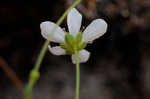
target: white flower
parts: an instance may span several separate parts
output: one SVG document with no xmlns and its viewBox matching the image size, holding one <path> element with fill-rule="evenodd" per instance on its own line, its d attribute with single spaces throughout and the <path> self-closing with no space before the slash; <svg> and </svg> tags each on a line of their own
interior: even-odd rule
<svg viewBox="0 0 150 99">
<path fill-rule="evenodd" d="M 77 48 L 79 52 L 79 63 L 82 63 L 86 62 L 89 58 L 90 54 L 91 53 L 84 49 L 83 50 L 85 44 L 83 43 L 89 43 L 103 35 L 106 32 L 107 28 L 107 23 L 102 19 L 96 19 L 85 29 L 81 35 L 81 41 L 78 42 L 77 47 L 79 44 L 81 48 Z M 67 17 L 67 21 L 69 32 L 72 38 L 75 38 L 79 34 L 81 25 L 82 17 L 82 16 L 74 7 L 69 13 Z M 75 65 L 75 56 L 73 50 L 70 50 L 70 48 L 64 48 L 61 46 L 50 47 L 52 46 L 50 44 L 48 47 L 50 52 L 55 55 L 66 55 L 68 50 L 69 50 L 69 53 L 73 54 L 72 57 L 72 61 Z M 58 27 L 55 32 L 52 38 L 51 39 L 52 42 L 59 43 L 65 45 L 66 43 L 66 34 L 69 35 L 67 34 L 69 33 L 65 33 L 61 27 Z M 46 39 L 48 39 L 48 35 L 49 35 L 52 29 L 56 24 L 52 22 L 48 21 L 44 22 L 43 21 L 40 25 L 41 31 L 42 36 Z M 70 43 L 72 44 L 71 47 L 75 47 L 73 46 L 77 44 L 73 44 L 71 38 L 69 42 Z"/>
</svg>

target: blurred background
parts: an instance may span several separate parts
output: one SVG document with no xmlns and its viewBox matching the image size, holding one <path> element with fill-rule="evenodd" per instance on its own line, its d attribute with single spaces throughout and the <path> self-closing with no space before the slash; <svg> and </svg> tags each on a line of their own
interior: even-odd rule
<svg viewBox="0 0 150 99">
<path fill-rule="evenodd" d="M 82 28 L 87 26 L 93 19 L 100 18 L 104 19 L 108 24 L 108 29 L 107 33 L 100 38 L 93 42 L 93 44 L 89 44 L 86 49 L 91 52 L 91 56 L 88 62 L 81 65 L 81 78 L 80 99 L 149 99 L 150 97 L 150 0 L 82 0 L 82 1 L 77 7 L 77 8 L 83 16 Z M 40 30 L 40 23 L 44 21 L 51 21 L 56 22 L 62 14 L 75 0 L 39 0 L 41 1 L 33 0 L 5 0 L 0 2 L 0 99 L 23 99 L 22 95 L 16 86 L 16 85 L 20 84 L 15 79 L 15 75 L 13 75 L 11 71 L 13 71 L 22 82 L 22 84 L 26 84 L 28 80 L 28 76 L 29 72 L 33 67 L 38 55 L 41 48 L 45 40 L 41 35 Z M 75 66 L 71 62 L 70 56 L 53 56 L 48 50 L 42 64 L 40 70 L 41 74 L 40 78 L 35 87 L 34 91 L 34 95 L 35 99 L 69 99 L 74 98 L 75 81 Z M 66 19 L 61 26 L 67 30 Z"/>
</svg>

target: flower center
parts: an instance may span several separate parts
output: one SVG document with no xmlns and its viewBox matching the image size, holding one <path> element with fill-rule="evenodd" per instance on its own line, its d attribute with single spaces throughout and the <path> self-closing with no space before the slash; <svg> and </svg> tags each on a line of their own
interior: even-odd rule
<svg viewBox="0 0 150 99">
<path fill-rule="evenodd" d="M 82 33 L 81 32 L 77 32 L 79 33 L 75 36 L 71 35 L 70 33 L 66 33 L 65 38 L 65 43 L 62 43 L 60 44 L 61 48 L 65 49 L 67 54 L 72 55 L 70 54 L 74 54 L 76 50 L 79 51 L 86 47 L 87 43 L 86 45 L 86 42 L 82 42 Z"/>
</svg>

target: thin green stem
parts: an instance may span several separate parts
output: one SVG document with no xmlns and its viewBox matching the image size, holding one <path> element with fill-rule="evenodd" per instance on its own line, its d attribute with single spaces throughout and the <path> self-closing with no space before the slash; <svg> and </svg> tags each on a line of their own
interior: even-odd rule
<svg viewBox="0 0 150 99">
<path fill-rule="evenodd" d="M 32 99 L 32 91 L 35 84 L 39 78 L 40 72 L 39 74 L 39 69 L 45 54 L 49 43 L 50 43 L 50 41 L 54 34 L 57 28 L 62 22 L 70 11 L 70 10 L 80 3 L 81 0 L 77 0 L 71 5 L 72 6 L 68 8 L 65 12 L 56 23 L 56 25 L 52 30 L 51 32 L 50 30 L 50 33 L 48 37 L 48 41 L 47 39 L 43 46 L 38 57 L 33 69 L 31 70 L 30 74 L 29 81 L 25 89 L 25 99 Z"/>
<path fill-rule="evenodd" d="M 78 52 L 79 51 L 75 50 L 75 54 L 76 66 L 76 84 L 75 95 L 75 99 L 79 99 L 79 95 L 80 83 L 80 71 L 79 58 Z"/>
</svg>

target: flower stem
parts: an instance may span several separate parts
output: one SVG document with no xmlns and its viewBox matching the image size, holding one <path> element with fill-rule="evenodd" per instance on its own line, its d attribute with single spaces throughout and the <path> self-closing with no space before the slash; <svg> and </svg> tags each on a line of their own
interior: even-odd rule
<svg viewBox="0 0 150 99">
<path fill-rule="evenodd" d="M 24 91 L 25 97 L 23 98 L 28 99 L 32 99 L 32 91 L 35 84 L 39 78 L 40 77 L 39 74 L 40 76 L 39 70 L 40 66 L 46 52 L 48 45 L 49 44 L 51 39 L 55 32 L 55 31 L 57 28 L 62 22 L 70 11 L 70 10 L 80 3 L 81 0 L 77 0 L 71 5 L 72 6 L 68 8 L 56 23 L 56 25 L 52 30 L 51 32 L 50 30 L 50 33 L 48 37 L 48 40 L 46 40 L 42 48 L 35 64 L 33 69 L 31 70 L 28 84 L 26 85 L 25 92 Z"/>
<path fill-rule="evenodd" d="M 75 95 L 75 99 L 79 99 L 79 95 L 80 83 L 80 71 L 79 58 L 78 52 L 79 51 L 75 50 L 75 54 L 76 66 L 76 82 Z"/>
</svg>

